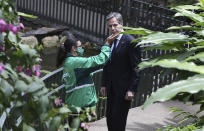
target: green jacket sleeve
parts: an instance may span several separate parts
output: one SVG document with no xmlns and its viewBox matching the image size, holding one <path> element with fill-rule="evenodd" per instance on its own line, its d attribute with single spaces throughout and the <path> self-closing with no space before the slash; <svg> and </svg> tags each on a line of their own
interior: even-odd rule
<svg viewBox="0 0 204 131">
<path fill-rule="evenodd" d="M 100 54 L 96 55 L 97 56 L 92 56 L 87 58 L 83 57 L 71 57 L 66 61 L 65 62 L 65 68 L 66 66 L 67 65 L 68 65 L 75 68 L 88 68 L 97 66 L 105 63 L 108 58 L 109 58 L 110 54 L 110 47 L 108 46 L 103 46 L 101 49 L 101 50 Z"/>
</svg>

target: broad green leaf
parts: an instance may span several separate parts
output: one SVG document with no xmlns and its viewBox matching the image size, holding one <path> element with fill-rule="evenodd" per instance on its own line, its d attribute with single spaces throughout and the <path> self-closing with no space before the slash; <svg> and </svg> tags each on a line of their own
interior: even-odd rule
<svg viewBox="0 0 204 131">
<path fill-rule="evenodd" d="M 53 108 L 50 110 L 49 111 L 46 119 L 49 120 L 47 119 L 52 118 L 58 114 L 59 110 L 60 109 Z"/>
<path fill-rule="evenodd" d="M 204 0 L 199 0 L 199 2 L 200 2 L 202 7 L 204 7 Z"/>
<path fill-rule="evenodd" d="M 8 79 L 9 77 L 9 72 L 7 70 L 3 70 L 1 73 L 1 75 L 4 79 Z"/>
<path fill-rule="evenodd" d="M 49 131 L 57 131 L 59 128 L 61 122 L 61 118 L 58 116 L 57 116 L 53 118 L 50 125 Z"/>
<path fill-rule="evenodd" d="M 23 123 L 23 131 L 35 131 L 35 129 L 25 123 Z"/>
<path fill-rule="evenodd" d="M 142 107 L 143 109 L 147 107 L 149 105 L 155 102 L 159 102 L 157 101 L 163 102 L 169 100 L 178 94 L 178 93 L 185 92 L 189 93 L 194 94 L 202 90 L 204 90 L 204 75 L 196 75 L 192 77 L 190 77 L 186 80 L 182 80 L 177 82 L 175 82 L 169 85 L 164 86 L 164 87 L 159 89 L 155 92 L 153 92 L 151 96 L 146 100 Z"/>
<path fill-rule="evenodd" d="M 35 19 L 39 17 L 32 15 L 21 12 L 18 12 L 18 15 L 21 16 L 31 18 Z"/>
<path fill-rule="evenodd" d="M 138 37 L 138 38 L 132 40 L 131 43 L 136 43 L 140 41 L 146 39 L 142 37 Z"/>
<path fill-rule="evenodd" d="M 72 119 L 70 126 L 72 128 L 78 129 L 80 125 L 80 118 L 78 117 L 76 117 Z"/>
<path fill-rule="evenodd" d="M 177 7 L 172 8 L 174 9 L 178 12 L 180 13 L 176 13 L 175 16 L 185 16 L 191 19 L 196 22 L 204 22 L 204 21 L 203 17 L 199 15 L 192 12 L 193 11 L 188 11 L 188 10 Z"/>
<path fill-rule="evenodd" d="M 13 94 L 11 93 L 15 90 L 14 89 L 11 84 L 9 84 L 6 80 L 2 79 L 1 79 L 0 83 L 1 81 L 0 86 L 1 88 L 0 89 L 4 94 L 7 98 L 9 96 Z"/>
<path fill-rule="evenodd" d="M 201 49 L 203 49 L 204 47 L 204 46 L 195 46 L 197 47 L 192 47 L 188 50 L 191 51 L 195 51 Z"/>
<path fill-rule="evenodd" d="M 71 111 L 70 109 L 65 107 L 61 107 L 59 110 L 59 113 L 63 114 L 68 113 L 72 112 Z"/>
<path fill-rule="evenodd" d="M 37 54 L 36 50 L 30 48 L 29 45 L 23 44 L 19 44 L 20 47 L 24 55 L 25 54 L 26 54 L 30 56 L 30 57 L 37 56 Z"/>
<path fill-rule="evenodd" d="M 152 67 L 152 64 L 158 62 L 159 60 L 168 59 L 175 59 L 179 61 L 182 61 L 191 54 L 193 54 L 193 51 L 189 51 L 189 53 L 184 53 L 186 52 L 182 53 L 184 52 L 175 52 L 168 54 L 162 55 L 155 58 L 151 59 L 147 61 L 142 62 L 139 64 L 139 68 L 141 65 L 141 69 L 143 69 L 148 67 Z"/>
<path fill-rule="evenodd" d="M 204 60 L 204 52 L 200 52 L 202 53 L 199 53 L 193 56 L 187 58 L 185 61 L 195 60 L 196 59 L 200 59 L 202 61 L 203 58 Z"/>
<path fill-rule="evenodd" d="M 195 72 L 200 74 L 204 74 L 204 66 L 199 66 L 192 62 L 179 62 L 178 60 L 174 59 L 162 59 L 157 61 L 143 62 L 138 65 L 139 67 L 139 69 L 143 69 L 149 67 L 160 66 L 166 68 L 175 68 L 180 70 L 184 70 L 192 72 Z"/>
<path fill-rule="evenodd" d="M 33 96 L 38 96 L 36 97 L 41 96 L 47 94 L 49 90 L 47 88 L 43 88 L 43 89 L 38 91 L 34 93 L 33 92 Z"/>
<path fill-rule="evenodd" d="M 124 34 L 128 34 L 141 35 L 146 35 L 151 34 L 154 32 L 144 28 L 135 28 L 127 27 L 123 27 L 123 29 L 127 29 L 127 31 L 121 33 Z"/>
<path fill-rule="evenodd" d="M 22 107 L 24 105 L 23 102 L 18 100 L 15 105 L 15 108 L 20 107 Z"/>
<path fill-rule="evenodd" d="M 13 32 L 9 31 L 8 37 L 9 41 L 14 42 L 12 43 L 17 43 L 17 38 L 15 34 Z"/>
<path fill-rule="evenodd" d="M 197 9 L 195 10 L 201 9 L 199 6 L 189 5 L 184 5 L 180 6 L 176 6 L 179 8 L 186 9 L 194 10 Z"/>
<path fill-rule="evenodd" d="M 200 39 L 202 40 L 198 40 L 195 42 L 193 43 L 196 44 L 198 46 L 204 46 L 204 40 Z"/>
<path fill-rule="evenodd" d="M 204 36 L 204 30 L 200 30 L 202 31 L 194 31 L 198 34 L 196 35 Z"/>
<path fill-rule="evenodd" d="M 40 107 L 38 108 L 41 108 L 41 112 L 46 112 L 47 108 L 49 104 L 49 101 L 48 96 L 45 95 L 39 98 L 41 99 L 39 99 Z"/>
<path fill-rule="evenodd" d="M 203 30 L 201 28 L 195 27 L 188 25 L 184 25 L 186 26 L 173 26 L 166 29 L 169 30 L 181 29 L 194 30 Z"/>
<path fill-rule="evenodd" d="M 204 13 L 202 12 L 200 12 L 199 15 L 203 17 L 204 15 Z M 204 9 L 204 8 L 203 7 L 203 9 Z"/>
<path fill-rule="evenodd" d="M 25 82 L 21 80 L 17 80 L 14 87 L 16 87 L 14 88 L 21 92 L 23 92 L 27 90 L 28 90 L 28 86 Z"/>
<path fill-rule="evenodd" d="M 73 112 L 76 113 L 80 113 L 82 109 L 80 107 L 70 106 L 71 107 L 67 107 Z"/>
<path fill-rule="evenodd" d="M 17 74 L 12 68 L 10 64 L 6 64 L 5 69 L 8 70 L 9 73 L 11 78 L 15 81 L 18 79 L 18 75 Z"/>
<path fill-rule="evenodd" d="M 27 82 L 30 83 L 32 82 L 32 78 L 24 73 L 22 72 L 19 73 L 19 74 L 22 78 L 23 79 Z"/>
<path fill-rule="evenodd" d="M 197 22 L 193 25 L 200 26 L 204 27 L 204 22 Z"/>
<path fill-rule="evenodd" d="M 33 82 L 28 85 L 28 90 L 25 92 L 31 93 L 35 92 L 41 89 L 44 85 L 38 82 Z"/>
<path fill-rule="evenodd" d="M 40 113 L 40 120 L 43 121 L 47 118 L 48 114 L 46 110 L 46 112 L 44 111 L 39 110 L 39 107 L 38 109 Z"/>
<path fill-rule="evenodd" d="M 145 40 L 143 40 L 136 45 L 140 45 L 150 43 L 160 44 L 164 42 L 167 43 L 171 44 L 172 43 L 179 43 L 183 44 L 187 42 L 188 40 L 189 42 L 188 36 L 179 34 L 177 33 L 164 33 L 160 32 L 146 36 L 144 36 Z"/>
</svg>

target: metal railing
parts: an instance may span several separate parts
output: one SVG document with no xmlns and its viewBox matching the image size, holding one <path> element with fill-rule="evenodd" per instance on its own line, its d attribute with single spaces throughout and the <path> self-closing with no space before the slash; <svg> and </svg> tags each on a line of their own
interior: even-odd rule
<svg viewBox="0 0 204 131">
<path fill-rule="evenodd" d="M 43 80 L 47 88 L 52 89 L 47 95 L 51 95 L 53 94 L 57 96 L 65 102 L 65 98 L 66 92 L 64 87 L 65 87 L 63 83 L 61 81 L 63 71 L 63 67 L 60 68 L 48 74 L 41 78 L 41 80 Z M 106 99 L 103 99 L 100 95 L 101 79 L 102 73 L 102 69 L 93 72 L 93 78 L 96 91 L 98 98 L 97 108 L 96 110 L 98 119 L 101 119 L 99 118 L 104 117 L 105 113 L 106 105 L 105 106 Z"/>
<path fill-rule="evenodd" d="M 58 24 L 62 24 L 81 31 L 98 38 L 104 39 L 107 32 L 105 17 L 108 13 L 116 9 L 118 5 L 117 4 L 119 3 L 114 0 L 96 0 L 98 1 L 92 0 L 16 0 L 17 7 L 18 11 L 20 11 L 35 15 L 42 19 L 48 20 L 50 22 Z"/>
</svg>

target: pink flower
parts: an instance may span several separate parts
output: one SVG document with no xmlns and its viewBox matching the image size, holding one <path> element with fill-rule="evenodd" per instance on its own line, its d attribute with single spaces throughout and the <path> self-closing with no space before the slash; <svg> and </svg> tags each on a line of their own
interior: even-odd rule
<svg viewBox="0 0 204 131">
<path fill-rule="evenodd" d="M 22 30 L 24 27 L 24 26 L 21 22 L 19 25 Z"/>
<path fill-rule="evenodd" d="M 7 28 L 10 32 L 11 30 L 12 32 L 13 26 L 12 24 L 8 24 L 7 27 Z"/>
<path fill-rule="evenodd" d="M 34 65 L 33 67 L 33 71 L 36 72 L 36 76 L 38 76 L 39 78 L 40 74 L 40 70 L 41 66 L 39 65 Z"/>
<path fill-rule="evenodd" d="M 3 53 L 5 51 L 5 47 L 3 46 L 0 47 L 0 48 Z"/>
<path fill-rule="evenodd" d="M 90 126 L 88 123 L 86 126 L 87 131 Z"/>
<path fill-rule="evenodd" d="M 1 32 L 5 32 L 6 28 L 6 24 L 7 25 L 5 21 L 2 19 L 0 19 L 0 30 Z"/>
<path fill-rule="evenodd" d="M 61 102 L 62 104 L 62 99 L 55 99 L 55 101 L 54 101 L 57 106 L 61 106 L 62 105 Z"/>
<path fill-rule="evenodd" d="M 33 67 L 33 71 L 39 71 L 41 67 L 40 65 L 34 65 Z"/>
<path fill-rule="evenodd" d="M 81 127 L 85 127 L 85 123 L 81 123 Z"/>
<path fill-rule="evenodd" d="M 1 64 L 0 65 L 0 75 L 2 73 L 5 67 L 5 65 Z"/>
<path fill-rule="evenodd" d="M 37 61 L 42 62 L 42 58 L 38 57 L 40 58 L 37 58 Z"/>
<path fill-rule="evenodd" d="M 36 71 L 36 76 L 40 77 L 40 72 L 38 71 Z"/>
<path fill-rule="evenodd" d="M 18 31 L 19 31 L 17 27 L 15 26 L 13 26 L 12 31 L 15 35 Z"/>
<path fill-rule="evenodd" d="M 23 71 L 23 67 L 21 66 L 16 66 L 16 70 L 19 72 L 22 72 Z"/>
<path fill-rule="evenodd" d="M 21 22 L 17 27 L 17 31 L 18 31 L 25 28 L 24 27 L 24 26 Z"/>
<path fill-rule="evenodd" d="M 7 24 L 9 25 L 7 27 L 9 31 L 12 31 L 15 35 L 18 31 L 18 28 L 15 26 L 11 24 Z"/>
<path fill-rule="evenodd" d="M 0 25 L 4 25 L 5 27 L 6 23 L 5 20 L 1 19 L 0 20 Z"/>
</svg>

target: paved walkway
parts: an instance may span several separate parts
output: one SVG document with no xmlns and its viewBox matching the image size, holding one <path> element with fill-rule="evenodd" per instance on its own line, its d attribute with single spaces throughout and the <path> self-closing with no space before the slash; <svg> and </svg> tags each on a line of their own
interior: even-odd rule
<svg viewBox="0 0 204 131">
<path fill-rule="evenodd" d="M 153 104 L 147 107 L 146 109 L 142 110 L 141 107 L 138 107 L 130 109 L 127 122 L 126 131 L 153 131 L 166 125 L 173 125 L 177 126 L 179 125 L 178 123 L 179 119 L 173 119 L 173 116 L 176 114 L 170 113 L 169 107 L 175 107 L 179 109 L 185 109 L 185 111 L 188 111 L 192 113 L 197 111 L 199 108 L 199 106 L 189 106 L 177 101 L 170 101 L 166 102 Z M 107 129 L 106 122 L 105 118 L 102 119 L 95 122 L 91 123 L 91 127 L 90 127 L 89 131 L 108 131 Z"/>
</svg>

